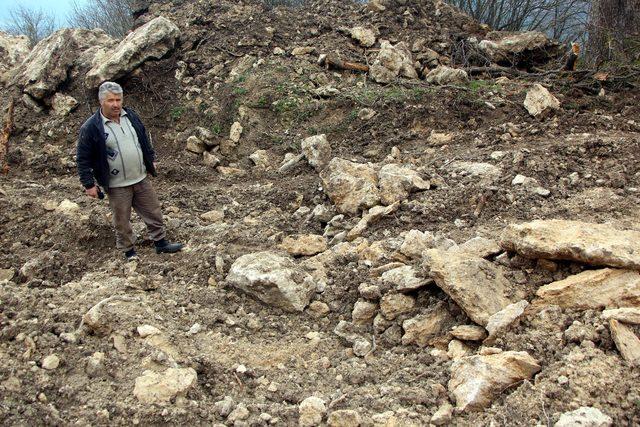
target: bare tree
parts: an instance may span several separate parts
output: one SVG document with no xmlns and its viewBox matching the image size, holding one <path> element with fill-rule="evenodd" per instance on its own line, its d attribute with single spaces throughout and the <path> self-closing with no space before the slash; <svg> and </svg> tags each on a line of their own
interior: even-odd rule
<svg viewBox="0 0 640 427">
<path fill-rule="evenodd" d="M 581 39 L 587 22 L 591 0 L 445 0 L 449 3 L 457 7 L 475 19 L 497 30 L 506 31 L 512 31 L 535 30 L 545 32 L 551 37 L 565 41 L 573 41 Z"/>
<path fill-rule="evenodd" d="M 588 28 L 589 41 L 587 47 L 587 54 L 592 63 L 600 63 L 613 61 L 618 62 L 640 61 L 640 0 L 595 0 Z"/>
<path fill-rule="evenodd" d="M 55 18 L 45 12 L 41 9 L 30 9 L 20 5 L 10 10 L 11 22 L 3 29 L 7 32 L 14 35 L 24 35 L 28 37 L 32 47 L 44 38 L 51 34 L 56 28 Z"/>
<path fill-rule="evenodd" d="M 91 28 L 101 28 L 110 35 L 117 38 L 121 38 L 125 36 L 132 27 L 133 21 L 132 10 L 135 0 L 90 0 L 84 5 L 79 5 L 76 0 L 72 1 L 72 10 L 68 18 L 68 24 L 74 27 Z"/>
</svg>

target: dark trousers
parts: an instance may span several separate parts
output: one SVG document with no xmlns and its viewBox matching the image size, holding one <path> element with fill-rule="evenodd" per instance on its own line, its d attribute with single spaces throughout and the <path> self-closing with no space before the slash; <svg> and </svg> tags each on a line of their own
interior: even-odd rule
<svg viewBox="0 0 640 427">
<path fill-rule="evenodd" d="M 130 186 L 115 188 L 110 188 L 108 192 L 109 204 L 112 214 L 116 237 L 116 247 L 124 252 L 134 248 L 135 238 L 131 224 L 131 209 L 135 209 L 136 213 L 140 216 L 146 225 L 151 239 L 155 241 L 165 238 L 165 231 L 162 214 L 159 202 L 156 194 L 149 179 L 145 178 L 144 180 L 136 184 Z"/>
</svg>

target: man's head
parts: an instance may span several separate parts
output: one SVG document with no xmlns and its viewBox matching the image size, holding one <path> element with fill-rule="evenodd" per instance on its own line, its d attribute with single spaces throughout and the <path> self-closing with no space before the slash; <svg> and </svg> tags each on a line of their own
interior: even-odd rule
<svg viewBox="0 0 640 427">
<path fill-rule="evenodd" d="M 103 82 L 99 88 L 98 96 L 101 108 L 102 114 L 109 119 L 116 120 L 119 118 L 122 109 L 123 91 L 122 87 L 118 84 L 114 82 Z"/>
</svg>

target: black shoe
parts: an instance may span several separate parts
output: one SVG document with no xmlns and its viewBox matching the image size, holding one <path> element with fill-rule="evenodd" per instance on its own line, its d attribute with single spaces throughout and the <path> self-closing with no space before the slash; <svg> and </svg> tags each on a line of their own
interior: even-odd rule
<svg viewBox="0 0 640 427">
<path fill-rule="evenodd" d="M 161 240 L 154 242 L 157 255 L 158 254 L 163 253 L 175 253 L 181 250 L 184 245 L 180 243 L 171 243 L 162 238 Z"/>
<path fill-rule="evenodd" d="M 136 249 L 130 249 L 124 253 L 124 257 L 127 262 L 135 261 L 139 260 L 139 259 L 135 250 Z"/>
</svg>

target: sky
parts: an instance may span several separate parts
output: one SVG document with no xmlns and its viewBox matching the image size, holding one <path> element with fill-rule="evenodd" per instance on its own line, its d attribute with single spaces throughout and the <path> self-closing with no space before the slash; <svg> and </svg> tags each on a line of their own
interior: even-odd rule
<svg viewBox="0 0 640 427">
<path fill-rule="evenodd" d="M 41 8 L 44 12 L 51 13 L 56 19 L 57 26 L 65 26 L 67 17 L 71 9 L 72 0 L 0 0 L 0 26 L 3 26 L 9 22 L 10 22 L 10 10 L 14 8 L 18 5 L 21 5 L 29 9 L 37 9 Z M 80 5 L 86 4 L 87 0 L 75 0 Z"/>
</svg>

